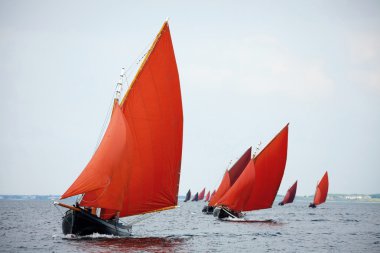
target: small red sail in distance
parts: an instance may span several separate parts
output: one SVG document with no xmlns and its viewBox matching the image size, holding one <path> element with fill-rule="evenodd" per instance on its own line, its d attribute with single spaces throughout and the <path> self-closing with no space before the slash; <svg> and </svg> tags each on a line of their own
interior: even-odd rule
<svg viewBox="0 0 380 253">
<path fill-rule="evenodd" d="M 210 201 L 211 199 L 215 194 L 216 190 L 214 190 L 211 195 L 210 197 Z"/>
<path fill-rule="evenodd" d="M 205 198 L 205 202 L 209 201 L 210 195 L 210 191 L 207 192 L 209 193 L 207 193 Z"/>
<path fill-rule="evenodd" d="M 251 147 L 245 151 L 245 152 L 236 162 L 231 168 L 230 170 L 226 170 L 226 171 L 220 184 L 216 191 L 212 195 L 209 202 L 208 206 L 215 206 L 215 205 L 219 200 L 230 188 L 236 181 L 243 171 L 245 167 L 246 167 L 251 158 Z"/>
<path fill-rule="evenodd" d="M 198 200 L 203 200 L 204 198 L 205 192 L 205 188 L 203 188 L 203 190 L 199 193 L 198 198 Z"/>
<path fill-rule="evenodd" d="M 254 158 L 253 157 L 235 183 L 221 199 L 217 203 L 218 206 L 226 206 L 235 211 L 248 211 L 271 208 L 279 188 L 285 168 L 287 156 L 288 136 L 288 123 L 267 146 Z"/>
<path fill-rule="evenodd" d="M 173 208 L 177 205 L 182 152 L 183 132 L 183 118 L 182 103 L 178 71 L 168 23 L 165 22 L 148 52 L 120 105 L 116 104 L 108 128 L 98 149 L 82 173 L 69 189 L 60 198 L 65 198 L 84 193 L 80 206 L 102 208 L 101 218 L 106 219 L 112 217 L 116 212 L 120 212 L 120 217 L 148 213 Z"/>
<path fill-rule="evenodd" d="M 297 180 L 288 190 L 283 200 L 282 199 L 282 204 L 286 204 L 291 203 L 293 202 L 296 194 L 297 188 Z"/>
<path fill-rule="evenodd" d="M 327 170 L 321 180 L 317 186 L 314 198 L 314 203 L 315 205 L 319 205 L 325 202 L 328 194 L 329 182 L 328 175 Z"/>
</svg>

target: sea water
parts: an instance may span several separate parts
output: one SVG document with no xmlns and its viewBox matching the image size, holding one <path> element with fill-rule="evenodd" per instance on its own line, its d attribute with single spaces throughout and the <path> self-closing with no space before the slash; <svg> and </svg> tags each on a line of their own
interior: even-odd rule
<svg viewBox="0 0 380 253">
<path fill-rule="evenodd" d="M 204 202 L 179 202 L 180 206 L 176 209 L 138 218 L 139 222 L 133 226 L 133 236 L 126 238 L 95 234 L 90 236 L 78 237 L 70 235 L 64 236 L 61 229 L 61 221 L 62 213 L 49 201 L 8 201 L 2 200 L 0 204 L 0 252 L 270 252 L 274 251 L 291 252 L 380 252 L 380 203 L 346 202 L 328 202 L 314 209 L 308 208 L 308 202 L 296 200 L 293 204 L 282 206 L 274 205 L 272 209 L 261 210 L 247 213 L 246 219 L 260 221 L 271 219 L 271 222 L 246 222 L 220 221 L 211 215 L 206 215 L 201 212 Z M 131 223 L 131 218 L 126 221 Z"/>
</svg>

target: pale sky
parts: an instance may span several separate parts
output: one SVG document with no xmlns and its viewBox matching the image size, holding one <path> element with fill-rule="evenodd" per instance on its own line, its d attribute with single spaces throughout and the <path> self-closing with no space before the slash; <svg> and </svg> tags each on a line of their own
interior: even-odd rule
<svg viewBox="0 0 380 253">
<path fill-rule="evenodd" d="M 261 140 L 265 146 L 286 123 L 290 122 L 287 166 L 279 192 L 283 194 L 298 179 L 298 195 L 313 194 L 317 182 L 327 169 L 330 179 L 330 193 L 380 193 L 380 147 L 380 1 L 210 1 L 80 1 L 0 1 L 0 133 L 0 194 L 62 194 L 78 176 L 93 154 L 111 100 L 121 67 L 130 66 L 153 40 L 164 21 L 168 16 L 180 76 L 184 111 L 184 136 L 180 194 L 184 195 L 189 188 L 194 192 L 217 187 L 230 161 L 234 162 L 250 146 L 255 147 Z"/>
</svg>

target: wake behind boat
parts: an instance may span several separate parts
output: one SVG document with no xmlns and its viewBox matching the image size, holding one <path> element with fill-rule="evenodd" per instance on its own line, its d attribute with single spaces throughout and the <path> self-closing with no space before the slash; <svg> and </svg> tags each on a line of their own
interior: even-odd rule
<svg viewBox="0 0 380 253">
<path fill-rule="evenodd" d="M 119 101 L 124 75 L 123 73 L 118 84 L 112 112 L 108 127 L 99 146 L 88 164 L 76 180 L 60 198 L 63 199 L 78 195 L 82 195 L 74 207 L 60 203 L 56 204 L 69 209 L 63 218 L 62 225 L 64 234 L 90 235 L 96 233 L 125 236 L 131 234 L 131 226 L 126 226 L 120 223 L 118 218 L 155 212 L 175 208 L 177 204 L 182 152 L 183 124 L 183 115 L 179 77 L 168 22 L 165 22 L 146 55 L 137 73 L 121 103 Z"/>
</svg>

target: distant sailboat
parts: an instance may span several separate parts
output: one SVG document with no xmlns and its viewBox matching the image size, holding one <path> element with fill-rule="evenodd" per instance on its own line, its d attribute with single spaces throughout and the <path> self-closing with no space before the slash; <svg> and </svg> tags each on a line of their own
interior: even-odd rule
<svg viewBox="0 0 380 253">
<path fill-rule="evenodd" d="M 190 200 L 191 196 L 191 191 L 190 188 L 186 195 L 184 202 L 186 202 Z"/>
<path fill-rule="evenodd" d="M 286 204 L 291 203 L 293 202 L 296 194 L 297 188 L 297 180 L 288 190 L 284 198 L 279 204 L 280 206 L 281 204 L 281 206 Z"/>
<path fill-rule="evenodd" d="M 199 193 L 198 198 L 198 200 L 203 200 L 205 195 L 205 188 Z"/>
<path fill-rule="evenodd" d="M 209 201 L 210 197 L 210 191 L 207 192 L 209 193 L 207 193 L 205 198 L 205 202 Z"/>
<path fill-rule="evenodd" d="M 123 100 L 119 103 L 120 87 L 117 91 L 112 113 L 108 127 L 99 146 L 88 164 L 79 176 L 61 197 L 63 199 L 82 194 L 80 201 L 73 206 L 56 202 L 56 204 L 69 209 L 63 218 L 62 228 L 64 234 L 88 235 L 93 233 L 110 234 L 121 236 L 131 235 L 131 225 L 123 225 L 118 218 L 160 211 L 175 208 L 178 201 L 178 191 L 181 165 L 183 130 L 183 117 L 180 85 L 177 67 L 168 23 L 165 22 L 143 61 Z M 122 86 L 122 78 L 118 85 Z"/>
<path fill-rule="evenodd" d="M 223 219 L 229 217 L 238 218 L 243 216 L 242 211 L 250 211 L 262 209 L 271 208 L 275 198 L 281 182 L 285 168 L 287 157 L 288 135 L 288 125 L 286 125 L 274 139 L 255 157 L 251 159 L 235 183 L 217 202 L 213 214 L 220 219 Z"/>
<path fill-rule="evenodd" d="M 193 201 L 198 201 L 198 191 L 194 196 L 192 200 Z"/>
<path fill-rule="evenodd" d="M 217 202 L 232 186 L 236 181 L 244 169 L 247 165 L 251 158 L 251 149 L 253 148 L 249 147 L 245 152 L 236 162 L 230 169 L 231 170 L 226 170 L 226 171 L 220 184 L 217 190 L 213 192 L 212 196 L 210 198 L 208 205 L 203 207 L 202 212 L 206 214 L 212 214 L 214 210 L 214 207 Z"/>
<path fill-rule="evenodd" d="M 328 194 L 329 182 L 328 175 L 327 171 L 326 171 L 320 182 L 317 185 L 313 203 L 310 203 L 309 207 L 315 208 L 317 206 L 325 202 Z"/>
<path fill-rule="evenodd" d="M 211 199 L 215 194 L 216 190 L 214 190 L 211 195 L 209 200 L 211 200 Z"/>
</svg>

